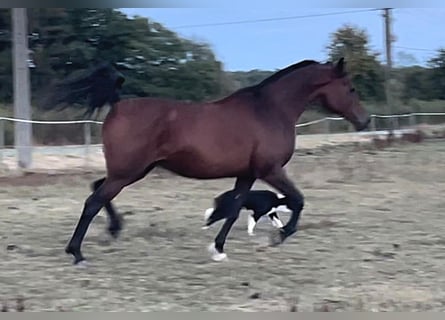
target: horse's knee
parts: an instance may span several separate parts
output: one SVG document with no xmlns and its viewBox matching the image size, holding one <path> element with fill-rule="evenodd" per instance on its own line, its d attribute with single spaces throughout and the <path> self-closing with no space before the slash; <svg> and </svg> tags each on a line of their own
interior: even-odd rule
<svg viewBox="0 0 445 320">
<path fill-rule="evenodd" d="M 298 212 L 302 210 L 305 204 L 305 200 L 303 195 L 301 194 L 298 194 L 287 197 L 289 198 L 289 200 L 288 207 L 294 212 Z"/>
<path fill-rule="evenodd" d="M 94 192 L 95 191 L 104 183 L 105 179 L 106 178 L 101 178 L 101 179 L 95 181 L 91 184 L 91 188 Z"/>
<path fill-rule="evenodd" d="M 85 201 L 84 208 L 84 215 L 95 215 L 98 210 L 111 201 L 114 196 L 118 194 L 122 187 L 121 184 L 116 184 L 104 182 L 107 184 L 105 184 L 102 182 L 99 188 L 94 191 Z"/>
</svg>

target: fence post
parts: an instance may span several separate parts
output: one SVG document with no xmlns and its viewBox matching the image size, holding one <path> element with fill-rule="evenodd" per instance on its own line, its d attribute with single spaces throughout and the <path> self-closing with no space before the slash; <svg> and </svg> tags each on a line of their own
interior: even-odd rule
<svg viewBox="0 0 445 320">
<path fill-rule="evenodd" d="M 355 129 L 353 124 L 348 122 L 348 132 L 355 132 Z"/>
<path fill-rule="evenodd" d="M 4 164 L 3 163 L 3 155 L 5 148 L 5 124 L 4 126 L 5 121 L 0 119 L 0 165 Z"/>
<path fill-rule="evenodd" d="M 370 130 L 372 131 L 376 131 L 376 122 L 375 118 L 376 119 L 375 115 L 371 115 Z"/>
<path fill-rule="evenodd" d="M 88 167 L 89 161 L 90 150 L 91 140 L 91 126 L 90 122 L 85 122 L 84 125 L 84 135 L 85 153 L 85 166 Z"/>
<path fill-rule="evenodd" d="M 400 129 L 399 126 L 399 116 L 397 115 L 393 115 L 395 116 L 391 116 L 391 118 L 393 121 L 394 127 L 392 127 L 396 130 Z"/>
<path fill-rule="evenodd" d="M 411 114 L 409 118 L 409 122 L 411 127 L 415 127 L 416 125 L 416 116 L 415 114 Z"/>
<path fill-rule="evenodd" d="M 330 134 L 331 132 L 330 119 L 326 119 L 325 122 L 325 132 L 326 134 Z"/>
</svg>

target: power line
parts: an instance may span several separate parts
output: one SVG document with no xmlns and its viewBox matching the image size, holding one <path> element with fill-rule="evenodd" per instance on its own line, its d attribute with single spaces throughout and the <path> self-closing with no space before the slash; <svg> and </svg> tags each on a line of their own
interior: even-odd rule
<svg viewBox="0 0 445 320">
<path fill-rule="evenodd" d="M 417 51 L 432 52 L 437 52 L 438 50 L 429 49 L 419 48 L 410 47 L 400 46 L 393 46 L 394 48 L 401 49 Z"/>
<path fill-rule="evenodd" d="M 206 27 L 219 26 L 230 25 L 245 24 L 260 23 L 274 21 L 292 20 L 299 19 L 311 18 L 329 16 L 348 14 L 352 13 L 356 13 L 371 12 L 381 10 L 376 8 L 370 9 L 365 9 L 345 11 L 340 11 L 328 13 L 313 14 L 292 16 L 267 18 L 247 20 L 229 21 L 224 22 L 208 23 L 201 24 L 183 25 L 172 27 L 172 29 L 192 28 L 201 27 Z"/>
</svg>

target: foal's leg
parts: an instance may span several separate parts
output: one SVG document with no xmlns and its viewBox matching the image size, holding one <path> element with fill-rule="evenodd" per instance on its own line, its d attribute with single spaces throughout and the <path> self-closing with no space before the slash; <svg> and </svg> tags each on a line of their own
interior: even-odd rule
<svg viewBox="0 0 445 320">
<path fill-rule="evenodd" d="M 122 229 L 122 222 L 121 218 L 117 213 L 114 207 L 111 202 L 106 203 L 104 206 L 108 215 L 109 220 L 108 231 L 112 237 L 117 238 L 119 234 Z M 92 185 L 92 190 L 95 191 L 104 183 L 105 179 L 106 178 L 102 178 L 100 179 L 95 181 Z"/>
<path fill-rule="evenodd" d="M 283 226 L 283 224 L 279 217 L 276 208 L 269 213 L 267 214 L 269 218 L 270 219 L 273 226 L 277 228 L 282 228 Z"/>
<path fill-rule="evenodd" d="M 265 215 L 267 215 L 273 212 L 273 208 L 270 207 L 270 205 L 266 207 L 263 206 L 259 207 L 253 209 L 254 212 L 248 216 L 247 221 L 247 231 L 250 236 L 254 236 L 254 229 L 259 220 Z"/>
<path fill-rule="evenodd" d="M 293 182 L 288 178 L 283 168 L 276 168 L 261 179 L 288 197 L 288 203 L 287 207 L 292 211 L 289 221 L 284 227 L 280 228 L 278 232 L 274 232 L 271 238 L 271 245 L 275 246 L 283 242 L 288 237 L 297 231 L 297 226 L 300 214 L 304 206 L 304 196 L 295 186 Z"/>
<path fill-rule="evenodd" d="M 256 225 L 262 216 L 267 215 L 271 221 L 272 225 L 276 228 L 282 228 L 283 224 L 281 220 L 280 220 L 275 208 L 270 209 L 272 210 L 266 211 L 257 211 L 252 214 L 248 216 L 247 227 L 247 231 L 250 236 L 256 235 L 254 233 L 254 229 Z"/>
<path fill-rule="evenodd" d="M 246 197 L 254 182 L 256 178 L 237 178 L 234 189 L 231 192 L 233 197 L 233 201 L 231 203 L 227 204 L 228 208 L 220 208 L 227 212 L 226 220 L 220 230 L 215 239 L 215 242 L 210 245 L 209 249 L 212 254 L 212 259 L 216 261 L 220 261 L 224 260 L 227 256 L 224 252 L 224 245 L 228 234 L 231 228 L 235 222 L 238 218 L 239 214 Z"/>
</svg>

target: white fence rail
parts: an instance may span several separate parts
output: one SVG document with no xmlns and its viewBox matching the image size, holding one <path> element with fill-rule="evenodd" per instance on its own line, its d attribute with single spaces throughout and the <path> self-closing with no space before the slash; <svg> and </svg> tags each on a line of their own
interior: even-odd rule
<svg viewBox="0 0 445 320">
<path fill-rule="evenodd" d="M 375 119 L 378 118 L 386 119 L 391 118 L 397 119 L 400 118 L 408 118 L 412 119 L 409 124 L 416 125 L 415 116 L 445 116 L 445 112 L 436 112 L 426 113 L 418 112 L 416 113 L 399 114 L 387 115 L 382 115 L 372 114 L 371 117 L 372 121 L 371 122 L 371 126 L 370 130 L 373 131 L 375 130 Z M 296 127 L 303 127 L 319 123 L 326 121 L 335 121 L 346 120 L 342 117 L 325 117 L 323 118 L 303 123 L 297 124 Z"/>
<path fill-rule="evenodd" d="M 5 156 L 10 156 L 15 153 L 11 145 L 6 146 L 5 131 L 5 122 L 18 122 L 45 125 L 63 125 L 84 124 L 83 137 L 83 144 L 77 145 L 60 145 L 56 147 L 68 151 L 74 149 L 81 149 L 84 157 L 87 164 L 92 146 L 100 147 L 101 143 L 92 144 L 92 134 L 91 125 L 95 124 L 100 125 L 104 123 L 102 121 L 86 120 L 51 121 L 18 119 L 10 117 L 0 117 L 0 165 Z M 405 127 L 415 126 L 418 122 L 418 117 L 427 117 L 431 121 L 431 117 L 442 116 L 444 120 L 439 122 L 445 124 L 445 112 L 418 112 L 413 113 L 386 115 L 371 114 L 371 120 L 370 127 L 366 134 L 382 134 L 382 130 L 381 126 L 376 126 L 376 119 L 392 119 L 395 129 L 401 129 L 399 119 L 409 119 L 407 123 L 405 120 Z M 344 117 L 324 117 L 324 118 L 297 124 L 295 128 L 300 128 L 307 127 L 325 122 L 324 134 L 333 134 L 330 125 L 331 121 L 344 121 Z M 54 147 L 28 146 L 22 146 L 32 148 L 37 152 L 53 148 Z M 421 122 L 428 123 L 429 121 L 423 121 Z M 386 126 L 383 130 L 388 129 Z"/>
<path fill-rule="evenodd" d="M 0 117 L 0 121 L 6 121 L 27 123 L 40 124 L 85 124 L 90 123 L 99 124 L 103 124 L 103 121 L 85 120 L 64 120 L 58 121 L 36 120 L 32 120 L 20 119 L 9 117 Z M 400 118 L 420 116 L 445 116 L 445 112 L 415 112 L 417 113 L 398 114 L 388 115 L 384 115 L 372 114 L 370 118 Z M 342 120 L 346 119 L 342 117 L 325 117 L 323 118 L 303 123 L 297 124 L 296 127 L 302 127 L 318 123 L 329 120 L 335 121 Z"/>
</svg>

